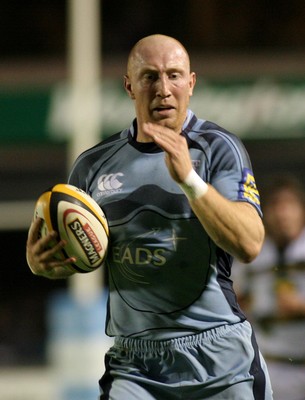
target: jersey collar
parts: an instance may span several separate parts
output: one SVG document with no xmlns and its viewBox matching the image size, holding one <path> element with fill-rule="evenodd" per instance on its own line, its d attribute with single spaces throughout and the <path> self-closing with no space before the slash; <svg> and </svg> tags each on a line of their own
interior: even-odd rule
<svg viewBox="0 0 305 400">
<path fill-rule="evenodd" d="M 139 142 L 136 140 L 137 136 L 137 122 L 136 118 L 135 118 L 132 123 L 132 124 L 129 129 L 128 134 L 128 140 L 129 144 L 139 151 L 145 153 L 158 153 L 164 151 L 154 143 L 152 142 L 142 143 L 144 142 Z M 182 135 L 183 134 L 187 136 L 188 132 L 192 129 L 197 120 L 197 118 L 194 113 L 190 110 L 188 110 L 187 115 L 187 116 L 183 125 L 182 131 Z"/>
</svg>

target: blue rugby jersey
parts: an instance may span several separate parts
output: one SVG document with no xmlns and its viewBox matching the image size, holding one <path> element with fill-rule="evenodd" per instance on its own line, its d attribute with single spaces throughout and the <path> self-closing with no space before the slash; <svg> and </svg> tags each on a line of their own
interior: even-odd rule
<svg viewBox="0 0 305 400">
<path fill-rule="evenodd" d="M 150 339 L 166 339 L 195 333 L 226 324 L 235 323 L 246 319 L 237 303 L 230 278 L 232 257 L 213 243 L 192 211 L 187 199 L 175 181 L 170 176 L 164 161 L 164 153 L 155 143 L 140 143 L 136 141 L 136 119 L 130 128 L 114 135 L 80 155 L 76 161 L 69 178 L 70 183 L 83 189 L 93 197 L 105 212 L 110 227 L 110 246 L 106 262 L 109 272 L 109 295 L 106 331 L 109 336 L 142 337 Z M 190 110 L 181 132 L 187 139 L 193 166 L 202 179 L 212 185 L 225 197 L 233 201 L 245 201 L 251 203 L 261 215 L 259 196 L 247 152 L 238 138 L 215 124 L 198 118 Z"/>
</svg>

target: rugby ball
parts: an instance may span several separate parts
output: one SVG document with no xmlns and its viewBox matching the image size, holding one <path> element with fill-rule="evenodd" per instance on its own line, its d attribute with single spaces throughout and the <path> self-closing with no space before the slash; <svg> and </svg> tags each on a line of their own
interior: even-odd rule
<svg viewBox="0 0 305 400">
<path fill-rule="evenodd" d="M 108 246 L 109 230 L 106 218 L 102 210 L 92 197 L 82 190 L 72 185 L 64 184 L 58 184 L 43 193 L 38 199 L 35 206 L 34 217 L 43 219 L 39 233 L 40 237 L 44 237 L 53 230 L 59 234 L 58 240 L 65 240 L 68 244 L 55 256 L 59 259 L 63 260 L 70 257 L 76 257 L 77 261 L 69 266 L 76 272 L 82 273 L 91 272 L 102 265 L 106 257 Z M 53 246 L 54 242 L 48 245 Z"/>
</svg>

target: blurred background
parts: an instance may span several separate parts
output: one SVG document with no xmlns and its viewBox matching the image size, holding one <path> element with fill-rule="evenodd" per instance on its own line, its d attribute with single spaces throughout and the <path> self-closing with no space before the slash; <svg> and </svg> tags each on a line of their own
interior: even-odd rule
<svg viewBox="0 0 305 400">
<path fill-rule="evenodd" d="M 256 180 L 263 198 L 274 173 L 290 172 L 298 177 L 304 186 L 305 148 L 305 9 L 303 0 L 271 0 L 267 2 L 260 0 L 118 0 L 114 1 L 76 0 L 2 0 L 0 4 L 0 229 L 1 257 L 0 280 L 0 377 L 0 396 L 2 400 L 48 399 L 51 394 L 49 375 L 50 360 L 48 353 L 50 334 L 48 326 L 50 302 L 55 294 L 69 290 L 69 282 L 51 281 L 32 276 L 25 262 L 25 243 L 35 201 L 41 192 L 56 183 L 66 181 L 71 163 L 78 152 L 103 138 L 128 126 L 133 118 L 132 104 L 123 90 L 122 80 L 129 50 L 136 41 L 148 34 L 161 33 L 173 36 L 182 42 L 189 51 L 193 70 L 197 73 L 198 82 L 190 107 L 202 118 L 216 122 L 241 137 L 251 157 Z M 94 2 L 98 38 L 96 42 L 98 71 L 95 75 L 95 90 L 83 121 L 94 121 L 95 136 L 86 142 L 72 147 L 75 111 L 71 104 L 71 92 L 77 71 L 73 61 L 73 6 L 80 2 L 84 4 Z M 14 383 L 17 379 L 21 382 L 22 393 L 18 392 Z M 85 122 L 81 127 L 83 138 L 87 135 Z M 86 75 L 86 59 L 82 58 L 84 69 Z"/>
</svg>

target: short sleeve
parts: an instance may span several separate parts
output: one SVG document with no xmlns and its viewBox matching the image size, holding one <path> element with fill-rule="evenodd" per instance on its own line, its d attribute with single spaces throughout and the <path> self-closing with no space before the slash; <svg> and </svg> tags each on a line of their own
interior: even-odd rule
<svg viewBox="0 0 305 400">
<path fill-rule="evenodd" d="M 247 202 L 255 207 L 261 217 L 262 213 L 260 203 L 260 196 L 257 187 L 249 156 L 241 140 L 234 135 L 226 133 L 219 133 L 211 148 L 211 166 L 210 183 L 225 197 L 232 201 L 240 201 Z"/>
</svg>

